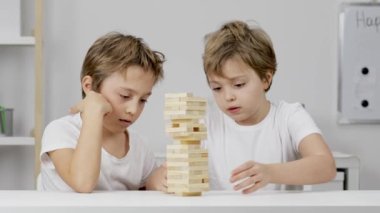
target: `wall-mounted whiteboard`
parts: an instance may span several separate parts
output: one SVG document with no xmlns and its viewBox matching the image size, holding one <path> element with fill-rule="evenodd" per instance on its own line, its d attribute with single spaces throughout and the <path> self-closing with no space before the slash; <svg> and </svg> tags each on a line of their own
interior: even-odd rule
<svg viewBox="0 0 380 213">
<path fill-rule="evenodd" d="M 342 4 L 339 19 L 339 49 L 340 53 L 339 58 L 339 94 L 338 109 L 340 113 L 339 118 L 339 123 L 380 123 L 380 4 L 370 3 L 356 3 L 347 4 Z"/>
</svg>

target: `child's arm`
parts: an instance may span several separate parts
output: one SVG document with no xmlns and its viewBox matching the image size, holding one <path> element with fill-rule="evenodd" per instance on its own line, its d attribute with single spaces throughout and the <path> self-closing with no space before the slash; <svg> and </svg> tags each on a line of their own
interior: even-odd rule
<svg viewBox="0 0 380 213">
<path fill-rule="evenodd" d="M 250 193 L 270 183 L 296 185 L 313 184 L 327 182 L 334 178 L 336 174 L 335 162 L 331 152 L 320 134 L 315 134 L 307 135 L 300 143 L 299 150 L 302 157 L 301 159 L 289 162 L 276 164 L 262 164 L 251 161 L 245 163 L 237 168 L 232 172 L 231 181 L 233 183 L 243 179 L 247 179 L 234 186 L 234 190 L 239 190 L 245 188 L 242 193 Z"/>
<path fill-rule="evenodd" d="M 56 169 L 61 178 L 74 190 L 78 192 L 91 192 L 97 184 L 100 171 L 101 151 L 102 144 L 101 141 L 102 137 L 103 121 L 104 115 L 112 110 L 112 108 L 102 95 L 91 91 L 87 95 L 79 104 L 72 108 L 72 112 L 81 112 L 82 120 L 82 126 L 76 149 L 59 149 L 48 153 L 53 162 Z"/>
<path fill-rule="evenodd" d="M 146 184 L 146 189 L 149 190 L 156 190 L 160 191 L 167 192 L 167 170 L 166 163 L 164 163 L 164 164 L 154 170 L 148 178 Z"/>
</svg>

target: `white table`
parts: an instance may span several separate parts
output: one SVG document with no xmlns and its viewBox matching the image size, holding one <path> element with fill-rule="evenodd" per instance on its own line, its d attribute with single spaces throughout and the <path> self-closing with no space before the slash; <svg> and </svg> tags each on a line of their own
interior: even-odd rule
<svg viewBox="0 0 380 213">
<path fill-rule="evenodd" d="M 70 213 L 79 212 L 98 213 L 102 212 L 111 213 L 117 212 L 130 213 L 128 212 L 148 213 L 191 212 L 191 213 L 214 212 L 220 213 L 229 212 L 237 213 L 242 212 L 258 212 L 305 213 L 324 212 L 322 213 L 337 212 L 342 212 L 346 213 L 353 212 L 380 212 L 380 191 L 357 191 L 354 190 L 350 191 L 299 192 L 285 192 L 273 191 L 259 192 L 248 195 L 243 195 L 238 192 L 220 191 L 213 191 L 204 193 L 201 197 L 182 197 L 155 191 L 128 191 L 106 192 L 96 192 L 89 194 L 54 192 L 22 191 L 0 191 L 0 212 L 25 213 L 23 212 L 54 213 Z"/>
</svg>

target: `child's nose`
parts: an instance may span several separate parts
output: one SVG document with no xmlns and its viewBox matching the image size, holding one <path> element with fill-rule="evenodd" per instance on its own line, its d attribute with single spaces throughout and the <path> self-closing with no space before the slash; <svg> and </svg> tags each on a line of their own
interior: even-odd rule
<svg viewBox="0 0 380 213">
<path fill-rule="evenodd" d="M 236 98 L 234 94 L 230 91 L 227 90 L 225 93 L 225 100 L 229 102 L 232 101 L 234 101 Z"/>
<path fill-rule="evenodd" d="M 125 113 L 133 115 L 137 112 L 138 108 L 138 104 L 136 103 L 132 103 L 128 104 L 125 108 Z"/>
</svg>

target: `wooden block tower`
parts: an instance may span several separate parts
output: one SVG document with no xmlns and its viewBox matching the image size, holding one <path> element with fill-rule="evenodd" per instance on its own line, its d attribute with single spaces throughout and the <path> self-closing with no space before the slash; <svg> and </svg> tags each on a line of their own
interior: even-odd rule
<svg viewBox="0 0 380 213">
<path fill-rule="evenodd" d="M 206 109 L 206 99 L 195 97 L 190 93 L 170 93 L 165 95 L 165 118 L 169 121 L 166 127 L 167 134 L 174 140 L 173 144 L 167 145 L 167 176 L 168 192 L 183 196 L 200 196 L 203 191 L 207 191 L 209 188 L 208 177 L 208 152 L 200 147 L 201 140 L 206 138 L 207 134 L 206 127 L 198 121 L 204 116 Z"/>
</svg>

